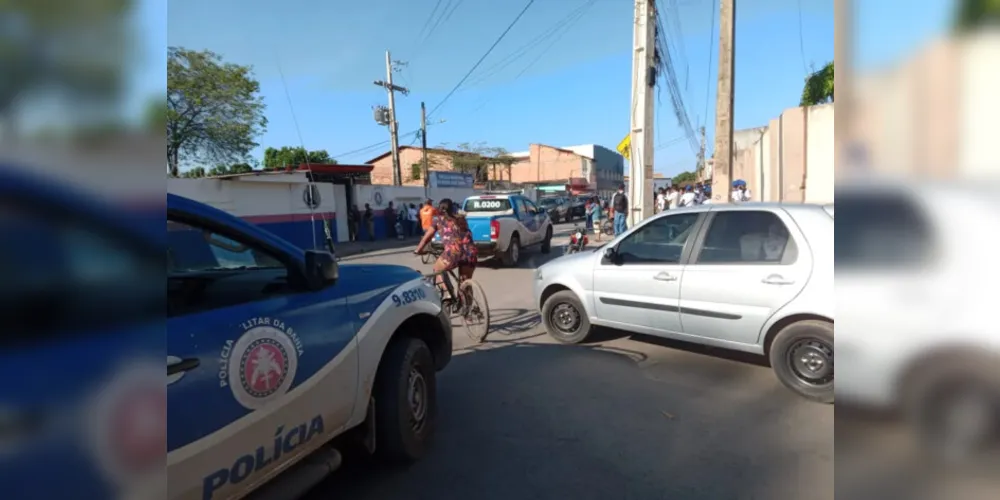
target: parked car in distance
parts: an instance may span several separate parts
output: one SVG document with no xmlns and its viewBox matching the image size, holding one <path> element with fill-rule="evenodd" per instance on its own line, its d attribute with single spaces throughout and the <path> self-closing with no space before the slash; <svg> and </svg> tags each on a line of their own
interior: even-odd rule
<svg viewBox="0 0 1000 500">
<path fill-rule="evenodd" d="M 568 205 L 562 198 L 552 197 L 545 198 L 541 198 L 538 202 L 538 206 L 543 210 L 548 213 L 549 217 L 553 224 L 563 221 L 568 220 L 569 214 Z"/>
<path fill-rule="evenodd" d="M 579 217 L 580 218 L 585 218 L 585 207 L 588 196 L 578 196 L 571 198 L 569 211 L 571 215 L 571 218 Z"/>
<path fill-rule="evenodd" d="M 664 212 L 638 224 L 597 251 L 585 251 L 549 262 L 535 271 L 534 298 L 548 333 L 559 342 L 574 344 L 585 341 L 595 325 L 768 356 L 778 380 L 805 398 L 825 403 L 834 402 L 834 217 L 822 205 L 749 204 L 704 205 Z"/>
</svg>

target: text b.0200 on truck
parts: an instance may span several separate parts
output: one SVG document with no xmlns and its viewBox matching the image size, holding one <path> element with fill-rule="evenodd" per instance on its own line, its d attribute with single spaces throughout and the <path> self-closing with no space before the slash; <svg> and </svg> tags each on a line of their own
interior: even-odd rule
<svg viewBox="0 0 1000 500">
<path fill-rule="evenodd" d="M 498 259 L 504 266 L 513 267 L 519 263 L 522 249 L 538 247 L 542 253 L 548 253 L 551 249 L 551 242 L 553 235 L 552 223 L 547 213 L 521 194 L 496 192 L 469 197 L 463 202 L 463 210 L 481 259 Z M 441 241 L 437 236 L 435 242 Z"/>
<path fill-rule="evenodd" d="M 330 253 L 302 249 L 236 217 L 194 201 L 173 195 L 168 197 L 167 234 L 169 253 L 167 371 L 167 448 L 168 494 L 171 499 L 240 498 L 254 491 L 269 498 L 295 497 L 339 467 L 340 456 L 331 442 L 335 438 L 352 439 L 387 461 L 413 461 L 423 456 L 435 425 L 436 373 L 447 365 L 451 356 L 451 327 L 437 294 L 417 271 L 397 265 L 338 265 Z"/>
</svg>

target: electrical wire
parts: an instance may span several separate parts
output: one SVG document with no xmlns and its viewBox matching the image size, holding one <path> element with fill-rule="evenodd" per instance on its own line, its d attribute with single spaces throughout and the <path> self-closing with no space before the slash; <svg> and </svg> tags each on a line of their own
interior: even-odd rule
<svg viewBox="0 0 1000 500">
<path fill-rule="evenodd" d="M 462 85 L 482 63 L 496 47 L 500 43 L 534 3 L 536 0 L 529 0 L 525 6 L 501 34 L 486 52 L 451 90 L 427 115 L 428 119 L 440 108 L 444 105 L 447 101 Z"/>
<path fill-rule="evenodd" d="M 520 59 L 549 39 L 560 38 L 568 31 L 596 1 L 597 0 L 586 0 L 584 3 L 559 20 L 547 30 L 506 55 L 479 74 L 468 85 L 473 86 L 486 82 L 490 78 Z M 549 49 L 546 48 L 543 53 Z"/>
<path fill-rule="evenodd" d="M 315 186 L 313 174 L 309 160 L 309 151 L 306 147 L 297 118 L 284 74 L 279 61 L 276 61 L 277 67 L 282 83 L 287 102 L 290 108 L 293 123 L 302 148 L 305 154 L 305 158 L 307 169 L 309 173 L 307 187 L 309 193 L 310 199 L 317 190 Z M 310 211 L 310 225 L 313 243 L 313 249 L 318 249 L 315 222 L 315 208 L 311 202 L 307 204 Z M 327 224 L 325 216 L 322 216 L 324 226 Z"/>
<path fill-rule="evenodd" d="M 810 72 L 806 60 L 804 48 L 803 21 L 802 0 L 797 0 L 798 14 L 798 34 L 800 53 L 801 61 L 802 59 L 803 71 L 807 76 Z"/>
<path fill-rule="evenodd" d="M 704 111 L 702 118 L 702 127 L 706 127 L 708 114 L 710 92 L 711 88 L 712 64 L 716 39 L 715 33 L 716 21 L 716 14 L 718 11 L 718 0 L 714 0 L 710 12 L 710 35 L 708 57 L 706 80 Z"/>
</svg>

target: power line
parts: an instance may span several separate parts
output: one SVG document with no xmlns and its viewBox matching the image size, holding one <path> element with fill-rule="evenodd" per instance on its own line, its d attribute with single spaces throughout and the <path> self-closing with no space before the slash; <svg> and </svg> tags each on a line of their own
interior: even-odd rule
<svg viewBox="0 0 1000 500">
<path fill-rule="evenodd" d="M 803 21 L 802 2 L 799 0 L 797 1 L 798 13 L 798 33 L 800 53 L 804 72 L 807 76 L 810 72 L 806 60 L 804 48 Z"/>
<path fill-rule="evenodd" d="M 716 14 L 718 11 L 718 0 L 714 0 L 710 12 L 710 34 L 707 69 L 706 76 L 705 102 L 702 119 L 702 128 L 707 124 L 707 117 L 709 106 L 709 100 L 711 85 L 711 72 L 716 36 L 715 38 Z"/>
<path fill-rule="evenodd" d="M 661 12 L 656 9 L 655 14 L 656 32 L 657 70 L 666 79 L 666 87 L 671 100 L 678 123 L 688 138 L 693 152 L 698 152 L 699 144 L 687 113 L 677 80 L 671 54 L 666 41 L 666 33 L 663 27 Z"/>
<path fill-rule="evenodd" d="M 431 25 L 422 38 L 417 42 L 417 49 L 411 59 L 416 59 L 426 46 L 426 45 L 438 28 L 447 22 L 464 0 L 458 0 L 453 3 L 453 0 L 447 0 L 441 9 L 437 19 L 430 23 L 430 17 L 428 21 Z M 441 0 L 437 1 L 440 6 Z"/>
<path fill-rule="evenodd" d="M 579 20 L 587 9 L 594 4 L 597 0 L 588 0 L 562 18 L 547 30 L 503 57 L 479 74 L 469 85 L 477 85 L 484 82 L 515 62 L 542 43 L 554 37 L 559 38 L 567 32 L 569 28 Z"/>
<path fill-rule="evenodd" d="M 501 34 L 486 52 L 455 86 L 427 115 L 429 119 L 437 109 L 444 105 L 447 101 L 462 85 L 482 63 L 494 49 L 504 38 L 533 4 L 536 0 L 529 0 L 525 6 L 520 12 Z"/>
<path fill-rule="evenodd" d="M 552 49 L 559 40 L 568 33 L 573 26 L 582 19 L 587 10 L 595 4 L 598 0 L 590 0 L 578 10 L 576 17 L 569 21 L 569 22 L 561 32 L 557 34 L 547 46 L 520 72 L 515 76 L 514 81 L 518 79 L 537 63 L 548 51 Z"/>
</svg>

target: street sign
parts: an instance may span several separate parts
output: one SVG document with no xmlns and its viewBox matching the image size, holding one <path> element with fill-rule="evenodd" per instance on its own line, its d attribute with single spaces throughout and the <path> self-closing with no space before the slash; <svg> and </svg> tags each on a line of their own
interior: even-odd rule
<svg viewBox="0 0 1000 500">
<path fill-rule="evenodd" d="M 630 160 L 631 134 L 629 134 L 620 142 L 616 149 L 626 160 Z"/>
</svg>

